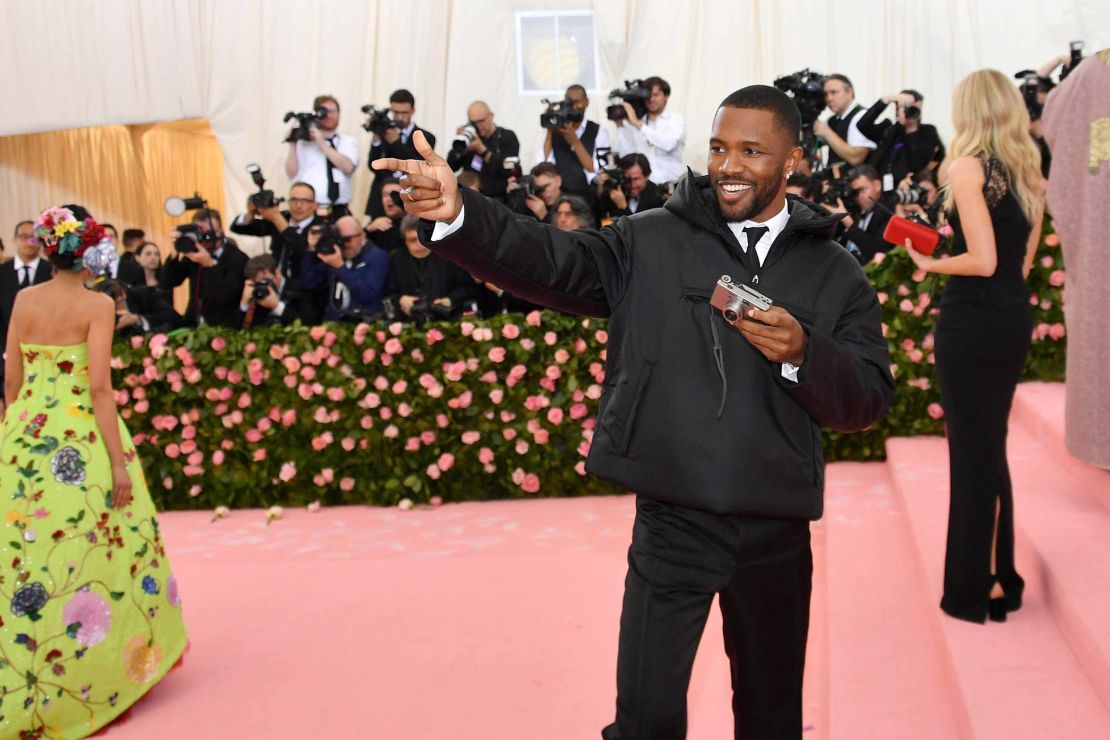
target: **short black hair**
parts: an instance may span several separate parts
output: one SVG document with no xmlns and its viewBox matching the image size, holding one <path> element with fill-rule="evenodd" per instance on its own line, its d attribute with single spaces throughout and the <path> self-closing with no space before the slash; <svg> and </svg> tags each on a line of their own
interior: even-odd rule
<svg viewBox="0 0 1110 740">
<path fill-rule="evenodd" d="M 202 208 L 195 211 L 192 218 L 192 223 L 196 224 L 197 223 L 213 220 L 219 224 L 222 229 L 222 218 L 218 210 L 211 208 Z"/>
<path fill-rule="evenodd" d="M 773 115 L 776 125 L 786 132 L 792 147 L 798 145 L 801 129 L 801 115 L 794 101 L 782 91 L 774 87 L 765 85 L 751 85 L 733 92 L 722 101 L 718 109 L 727 107 L 770 111 Z"/>
<path fill-rule="evenodd" d="M 671 87 L 664 79 L 658 76 L 651 76 L 642 81 L 643 85 L 649 90 L 652 90 L 655 86 L 659 86 L 664 96 L 669 97 L 671 93 Z"/>
<path fill-rule="evenodd" d="M 133 241 L 141 240 L 145 239 L 145 233 L 142 229 L 134 228 L 125 228 L 122 235 L 122 240 L 125 245 Z"/>
<path fill-rule="evenodd" d="M 645 178 L 651 174 L 650 160 L 642 153 L 637 152 L 621 156 L 617 161 L 618 167 L 622 170 L 627 170 L 638 165 L 641 169 Z"/>
<path fill-rule="evenodd" d="M 843 82 L 848 90 L 854 92 L 854 87 L 848 77 L 842 74 L 835 73 L 827 76 L 824 81 L 834 80 Z"/>
<path fill-rule="evenodd" d="M 415 99 L 412 93 L 406 89 L 397 89 L 389 97 L 389 103 L 397 103 L 408 104 L 415 107 Z"/>
<path fill-rule="evenodd" d="M 303 181 L 294 181 L 290 186 L 290 190 L 294 187 L 305 187 L 312 191 L 314 199 L 316 195 L 316 192 L 314 186 L 307 182 Z"/>
<path fill-rule="evenodd" d="M 921 93 L 913 89 L 905 89 L 900 92 L 903 94 L 908 94 L 912 96 L 915 101 L 919 101 L 923 102 L 924 99 Z"/>
<path fill-rule="evenodd" d="M 109 278 L 98 281 L 95 285 L 93 290 L 110 296 L 113 300 L 126 299 L 127 295 L 125 286 L 118 280 Z"/>
<path fill-rule="evenodd" d="M 571 210 L 578 219 L 580 229 L 590 229 L 594 228 L 594 224 L 593 213 L 591 208 L 584 198 L 576 195 L 564 195 L 558 199 L 555 205 L 556 212 L 561 204 L 566 203 L 570 205 Z"/>
<path fill-rule="evenodd" d="M 106 230 L 111 230 L 116 236 L 118 239 L 118 229 L 111 223 L 104 223 L 100 225 Z"/>
<path fill-rule="evenodd" d="M 33 229 L 35 221 L 30 220 L 23 220 L 16 223 L 13 233 L 13 237 L 18 237 L 20 227 L 24 225 L 30 225 Z"/>
<path fill-rule="evenodd" d="M 244 277 L 249 280 L 254 280 L 260 272 L 265 271 L 277 274 L 277 263 L 273 256 L 269 254 L 261 254 L 250 258 L 244 266 Z"/>
<path fill-rule="evenodd" d="M 860 177 L 865 177 L 872 181 L 879 181 L 882 179 L 876 167 L 868 164 L 862 164 L 853 168 L 849 171 L 848 180 L 850 182 Z"/>
<path fill-rule="evenodd" d="M 575 83 L 567 87 L 565 92 L 565 96 L 569 96 L 571 92 L 576 90 L 581 92 L 583 96 L 588 99 L 588 94 L 586 89 L 583 85 Z"/>
</svg>

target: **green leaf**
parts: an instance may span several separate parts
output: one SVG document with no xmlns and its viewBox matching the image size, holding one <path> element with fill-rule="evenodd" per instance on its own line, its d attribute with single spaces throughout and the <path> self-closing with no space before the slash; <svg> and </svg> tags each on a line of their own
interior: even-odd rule
<svg viewBox="0 0 1110 740">
<path fill-rule="evenodd" d="M 22 549 L 22 545 L 17 541 L 13 541 L 15 540 L 9 542 L 9 546 L 13 548 L 13 549 L 20 550 Z"/>
<path fill-rule="evenodd" d="M 122 600 L 125 595 L 125 592 L 110 592 L 109 594 L 112 599 L 116 601 Z"/>
</svg>

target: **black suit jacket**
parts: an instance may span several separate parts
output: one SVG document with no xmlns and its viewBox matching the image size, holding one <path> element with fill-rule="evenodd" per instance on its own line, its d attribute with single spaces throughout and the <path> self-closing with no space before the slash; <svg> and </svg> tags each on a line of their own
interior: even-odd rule
<svg viewBox="0 0 1110 740">
<path fill-rule="evenodd" d="M 126 259 L 121 255 L 114 278 L 128 287 L 137 286 L 145 285 L 145 273 L 142 267 L 133 259 Z"/>
<path fill-rule="evenodd" d="M 480 170 L 473 169 L 474 154 L 469 152 L 459 155 L 449 151 L 446 157 L 447 165 L 455 172 L 460 170 L 478 172 L 480 181 L 480 190 L 482 194 L 504 201 L 507 185 L 503 164 L 506 157 L 514 156 L 519 157 L 520 149 L 518 138 L 512 130 L 497 127 L 489 138 L 483 140 L 490 153 L 488 161 L 484 161 Z"/>
<path fill-rule="evenodd" d="M 895 246 L 883 239 L 882 235 L 891 217 L 891 213 L 882 206 L 893 210 L 894 204 L 890 202 L 889 196 L 885 194 L 880 198 L 881 205 L 876 205 L 866 228 L 860 228 L 860 220 L 863 216 L 853 216 L 853 226 L 845 230 L 841 242 L 846 246 L 849 241 L 855 244 L 861 253 L 856 256 L 861 263 L 867 263 L 877 252 L 887 252 Z"/>
<path fill-rule="evenodd" d="M 4 353 L 6 346 L 7 334 L 16 295 L 21 288 L 18 274 L 15 268 L 14 259 L 0 265 L 0 356 Z M 53 275 L 53 268 L 44 256 L 39 262 L 38 266 L 32 277 L 32 284 L 39 284 L 51 279 Z M 0 361 L 0 389 L 4 378 L 4 363 Z"/>
<path fill-rule="evenodd" d="M 267 219 L 257 218 L 245 223 L 241 223 L 241 217 L 237 217 L 229 229 L 234 233 L 253 236 L 270 238 L 269 251 L 277 263 L 281 266 L 285 278 L 300 282 L 300 269 L 304 254 L 307 249 L 307 230 L 313 226 L 323 222 L 323 219 L 314 216 L 311 222 L 299 233 L 293 224 L 290 212 L 284 210 L 280 212 L 289 224 L 288 228 L 281 232 Z"/>
<path fill-rule="evenodd" d="M 150 332 L 161 332 L 170 330 L 177 327 L 180 321 L 180 317 L 174 310 L 171 304 L 166 301 L 160 289 L 143 285 L 139 286 L 126 286 L 127 307 L 130 312 L 139 316 L 147 322 Z M 116 331 L 117 336 L 126 337 L 143 334 L 147 330 L 140 324 L 123 328 Z"/>
<path fill-rule="evenodd" d="M 226 242 L 221 254 L 214 267 L 204 268 L 184 257 L 168 258 L 163 269 L 163 278 L 166 287 L 172 288 L 182 284 L 186 280 L 190 281 L 188 308 L 184 317 L 185 325 L 197 327 L 198 319 L 196 309 L 198 302 L 197 288 L 199 283 L 201 312 L 207 324 L 237 328 L 240 322 L 239 302 L 245 281 L 244 268 L 248 258 L 234 243 Z"/>
<path fill-rule="evenodd" d="M 381 171 L 373 170 L 372 163 L 380 158 L 390 158 L 423 160 L 422 156 L 418 153 L 412 140 L 418 130 L 423 132 L 430 146 L 434 149 L 436 144 L 436 138 L 434 134 L 416 125 L 411 135 L 403 144 L 400 140 L 391 144 L 382 139 L 378 144 L 372 144 L 368 156 L 368 166 L 375 175 L 365 208 L 365 214 L 373 218 L 384 215 L 384 210 L 381 203 L 381 192 L 385 183 L 393 179 L 393 171 Z"/>
<path fill-rule="evenodd" d="M 637 209 L 636 213 L 663 206 L 663 201 L 660 194 L 658 184 L 649 181 L 638 198 Z M 632 214 L 628 208 L 623 209 L 617 208 L 613 203 L 608 192 L 604 192 L 600 198 L 603 214 L 611 218 Z"/>
<path fill-rule="evenodd" d="M 941 162 L 945 156 L 945 148 L 935 127 L 929 124 L 920 124 L 916 132 L 908 133 L 902 124 L 876 120 L 889 105 L 880 98 L 858 121 L 857 126 L 862 134 L 877 143 L 877 147 L 868 157 L 867 162 L 876 168 L 880 174 L 890 173 L 893 177 L 893 183 L 896 187 L 906 175 L 924 170 L 934 161 Z"/>
</svg>

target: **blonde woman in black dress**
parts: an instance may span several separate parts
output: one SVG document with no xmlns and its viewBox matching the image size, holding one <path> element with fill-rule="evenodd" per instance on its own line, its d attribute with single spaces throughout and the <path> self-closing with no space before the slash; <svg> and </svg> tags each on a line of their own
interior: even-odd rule
<svg viewBox="0 0 1110 740">
<path fill-rule="evenodd" d="M 941 173 L 947 180 L 945 202 L 956 237 L 951 257 L 936 259 L 907 249 L 914 262 L 924 270 L 951 276 L 942 297 L 935 335 L 936 358 L 950 457 L 950 506 L 942 609 L 953 617 L 981 623 L 987 618 L 1004 622 L 1007 612 L 1020 608 L 1024 583 L 1014 564 L 1013 496 L 1006 454 L 1007 423 L 1013 398 L 1032 336 L 1032 313 L 1026 281 L 1041 234 L 1044 198 L 1039 152 L 1028 132 L 1029 117 L 1019 92 L 1005 74 L 987 69 L 974 72 L 959 83 L 953 95 L 953 120 L 956 132 Z"/>
</svg>

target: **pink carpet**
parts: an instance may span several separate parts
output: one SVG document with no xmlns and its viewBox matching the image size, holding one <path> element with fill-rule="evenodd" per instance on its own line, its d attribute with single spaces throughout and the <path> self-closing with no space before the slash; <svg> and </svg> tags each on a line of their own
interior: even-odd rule
<svg viewBox="0 0 1110 740">
<path fill-rule="evenodd" d="M 214 524 L 206 513 L 164 513 L 163 533 L 181 585 L 192 644 L 183 667 L 173 673 L 108 738 L 238 738 L 541 739 L 596 738 L 613 713 L 617 624 L 634 501 L 623 497 L 456 504 L 407 512 L 361 507 L 292 512 L 267 527 L 263 511 L 239 511 Z M 1062 389 L 1035 385 L 1019 391 L 1013 443 L 1021 564 L 1031 584 L 1027 607 L 1003 625 L 971 626 L 944 618 L 937 607 L 946 507 L 946 452 L 941 439 L 897 440 L 888 463 L 830 465 L 825 519 L 813 526 L 815 557 L 814 597 L 805 703 L 806 738 L 1110 737 L 1110 591 L 1103 554 L 1110 539 L 1110 475 L 1068 459 L 1060 446 Z M 719 616 L 714 610 L 695 667 L 689 699 L 691 740 L 731 738 L 727 662 L 721 645 Z"/>
</svg>

